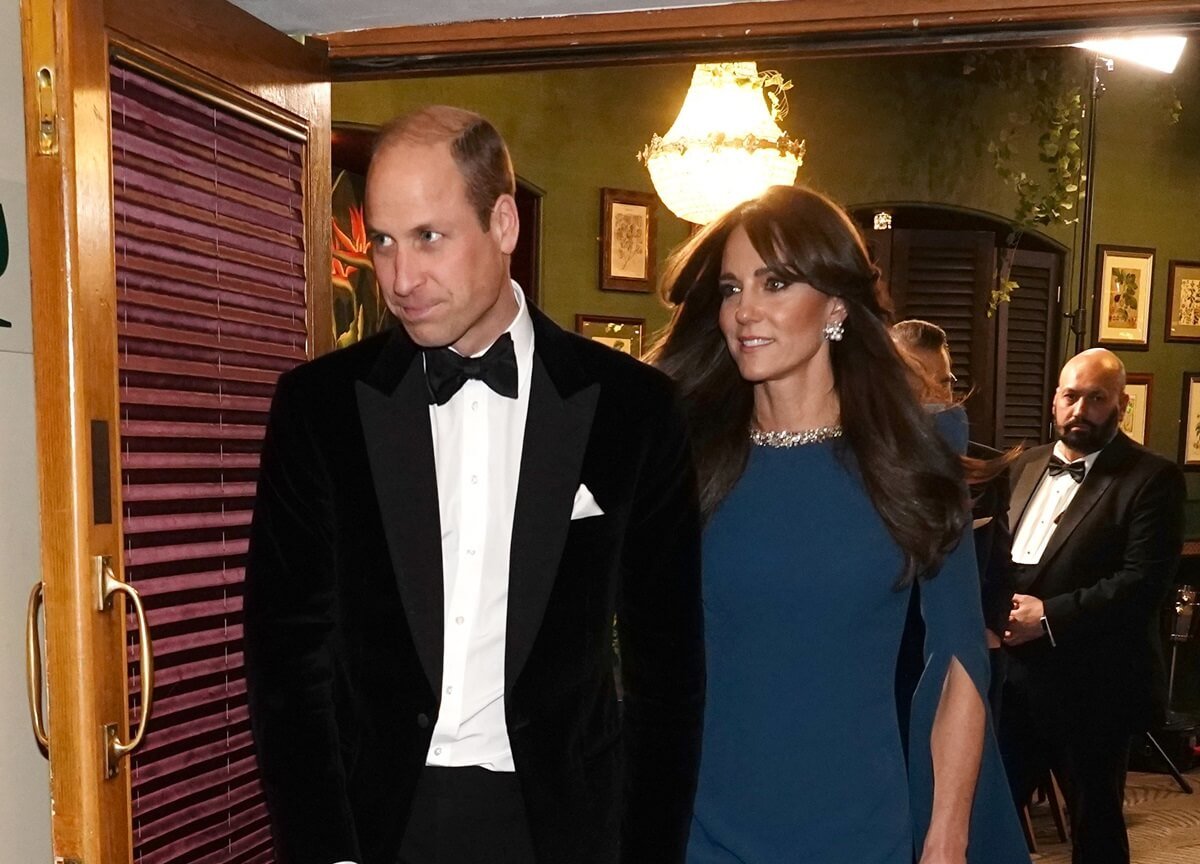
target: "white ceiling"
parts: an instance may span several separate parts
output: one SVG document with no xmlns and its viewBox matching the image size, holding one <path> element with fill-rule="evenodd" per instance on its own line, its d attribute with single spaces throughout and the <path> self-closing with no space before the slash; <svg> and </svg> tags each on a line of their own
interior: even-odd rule
<svg viewBox="0 0 1200 864">
<path fill-rule="evenodd" d="M 587 13 L 640 10 L 674 7 L 722 5 L 730 0 L 598 0 L 389 0 L 338 0 L 230 0 L 236 5 L 279 30 L 292 34 L 326 33 L 380 27 L 522 17 L 531 18 Z"/>
</svg>

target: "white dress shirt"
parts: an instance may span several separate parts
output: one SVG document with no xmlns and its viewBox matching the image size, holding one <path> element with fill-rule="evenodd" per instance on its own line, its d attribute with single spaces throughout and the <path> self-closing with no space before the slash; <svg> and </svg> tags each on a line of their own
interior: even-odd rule
<svg viewBox="0 0 1200 864">
<path fill-rule="evenodd" d="M 532 373 L 534 341 L 532 322 L 519 285 L 511 283 L 520 309 L 508 329 L 513 339 L 518 371 L 518 398 L 501 397 L 480 380 L 469 380 L 445 405 L 428 407 L 433 437 L 442 539 L 444 598 L 444 634 L 441 706 L 425 764 L 443 766 L 477 766 L 496 771 L 515 771 L 504 714 L 504 671 L 511 534 Z"/>
<path fill-rule="evenodd" d="M 444 637 L 440 708 L 425 764 L 441 766 L 478 766 L 495 771 L 515 771 L 506 726 L 504 704 L 505 655 L 511 536 L 531 381 L 534 347 L 532 321 L 520 287 L 512 283 L 519 309 L 508 330 L 513 339 L 518 372 L 518 398 L 501 397 L 480 380 L 468 380 L 446 404 L 429 406 L 439 502 L 444 586 Z"/>
<path fill-rule="evenodd" d="M 1047 470 L 1041 479 L 1027 506 L 1018 526 L 1012 543 L 1012 559 L 1015 564 L 1033 565 L 1039 563 L 1061 517 L 1082 484 L 1065 471 L 1052 478 Z M 1090 471 L 1101 451 L 1099 450 L 1084 456 L 1085 476 Z M 1055 445 L 1053 453 L 1066 463 L 1070 462 L 1060 440 Z"/>
</svg>

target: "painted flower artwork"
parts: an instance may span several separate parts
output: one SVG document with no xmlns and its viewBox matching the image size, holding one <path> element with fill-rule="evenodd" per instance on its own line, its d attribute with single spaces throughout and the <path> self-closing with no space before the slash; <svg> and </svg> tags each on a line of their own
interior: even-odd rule
<svg viewBox="0 0 1200 864">
<path fill-rule="evenodd" d="M 337 348 L 345 347 L 375 334 L 389 325 L 391 318 L 381 296 L 370 257 L 363 210 L 363 177 L 344 170 L 339 172 L 333 188 L 332 201 L 332 302 L 334 337 Z"/>
<path fill-rule="evenodd" d="M 645 254 L 646 239 L 645 234 L 645 220 L 642 212 L 638 211 L 630 213 L 614 212 L 613 222 L 614 272 L 626 273 L 632 271 L 644 276 L 644 268 L 640 263 Z"/>
<path fill-rule="evenodd" d="M 1114 268 L 1112 275 L 1111 295 L 1108 318 L 1108 326 L 1121 328 L 1136 326 L 1138 318 L 1138 270 L 1123 268 Z"/>
<path fill-rule="evenodd" d="M 1180 297 L 1178 315 L 1178 324 L 1188 326 L 1200 326 L 1200 279 L 1181 279 L 1180 284 Z"/>
</svg>

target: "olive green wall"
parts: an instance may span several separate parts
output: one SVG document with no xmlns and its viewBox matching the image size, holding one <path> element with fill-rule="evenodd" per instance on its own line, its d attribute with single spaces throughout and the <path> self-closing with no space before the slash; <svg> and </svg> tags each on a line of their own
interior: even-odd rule
<svg viewBox="0 0 1200 864">
<path fill-rule="evenodd" d="M 645 317 L 650 330 L 667 323 L 668 311 L 657 297 L 598 290 L 600 188 L 611 187 L 653 192 L 648 173 L 634 158 L 655 132 L 665 134 L 676 116 L 691 78 L 692 64 L 662 65 L 336 84 L 333 91 L 334 120 L 377 124 L 422 104 L 449 103 L 479 111 L 491 119 L 508 141 L 519 175 L 544 190 L 542 307 L 561 324 L 571 327 L 577 311 Z M 792 112 L 783 123 L 793 135 L 807 139 L 808 155 L 799 179 L 849 205 L 874 202 L 946 202 L 994 213 L 1011 209 L 1007 193 L 994 171 L 942 119 L 945 112 L 919 92 L 930 68 L 944 74 L 946 59 L 886 58 L 871 60 L 821 60 L 777 64 L 795 86 L 788 94 Z M 657 251 L 660 261 L 687 236 L 687 225 L 659 206 Z M 987 116 L 969 82 L 943 78 L 938 91 L 955 90 L 962 109 Z"/>
<path fill-rule="evenodd" d="M 1200 371 L 1200 343 L 1164 342 L 1168 309 L 1168 266 L 1171 259 L 1200 261 L 1200 233 L 1196 219 L 1200 197 L 1200 59 L 1197 45 L 1192 44 L 1173 76 L 1184 109 L 1179 122 L 1171 126 L 1164 117 L 1155 74 L 1125 65 L 1104 76 L 1106 91 L 1099 101 L 1096 114 L 1096 194 L 1087 285 L 1094 286 L 1095 244 L 1148 247 L 1155 249 L 1148 351 L 1118 351 L 1129 371 L 1153 373 L 1148 446 L 1173 459 L 1178 458 L 1181 429 L 1182 378 L 1184 371 Z M 1188 537 L 1200 538 L 1200 472 L 1189 472 Z"/>
<path fill-rule="evenodd" d="M 647 173 L 634 157 L 656 129 L 664 131 L 686 90 L 690 69 L 653 67 L 496 75 L 334 85 L 334 119 L 376 124 L 423 103 L 450 103 L 488 115 L 507 140 L 518 175 L 544 191 L 540 298 L 542 309 L 562 325 L 572 329 L 575 313 L 593 313 L 646 318 L 648 331 L 666 324 L 668 311 L 655 295 L 599 291 L 600 189 L 604 187 L 654 192 Z M 656 240 L 660 258 L 687 235 L 687 226 L 660 206 Z"/>
<path fill-rule="evenodd" d="M 598 285 L 600 189 L 604 186 L 653 192 L 647 172 L 634 157 L 655 132 L 665 133 L 679 109 L 691 77 L 691 63 L 338 84 L 333 91 L 334 120 L 377 123 L 422 104 L 442 102 L 474 109 L 491 118 L 509 142 L 518 174 L 544 190 L 541 306 L 562 325 L 572 327 L 576 312 L 645 317 L 649 333 L 667 322 L 668 311 L 656 296 L 600 291 Z M 996 175 L 976 127 L 997 132 L 1013 106 L 1011 99 L 962 74 L 962 59 L 944 56 L 805 60 L 769 64 L 794 83 L 784 128 L 807 141 L 808 153 L 799 179 L 849 206 L 878 203 L 939 203 L 1009 217 L 1016 199 Z M 1154 75 L 1122 67 L 1109 75 L 1097 115 L 1096 202 L 1091 243 L 1156 247 L 1150 351 L 1120 351 L 1130 371 L 1154 373 L 1149 446 L 1176 459 L 1182 372 L 1200 369 L 1200 344 L 1163 343 L 1168 258 L 1200 259 L 1200 237 L 1191 218 L 1200 186 L 1200 63 L 1188 55 L 1174 76 L 1184 108 L 1182 121 L 1171 127 L 1158 101 Z M 687 226 L 660 206 L 657 249 L 660 260 L 687 235 Z M 1200 537 L 1200 474 L 1189 475 L 1189 536 Z M 1068 250 L 1070 277 L 1064 283 L 1064 309 L 1072 308 L 1078 282 L 1078 257 Z M 1078 244 L 1077 226 L 1055 226 L 1046 235 L 1071 250 Z M 1019 140 L 1030 171 L 1037 170 L 1035 133 Z M 1071 353 L 1073 341 L 1063 338 L 1064 355 Z M 1083 256 L 1091 269 L 1094 251 Z"/>
</svg>

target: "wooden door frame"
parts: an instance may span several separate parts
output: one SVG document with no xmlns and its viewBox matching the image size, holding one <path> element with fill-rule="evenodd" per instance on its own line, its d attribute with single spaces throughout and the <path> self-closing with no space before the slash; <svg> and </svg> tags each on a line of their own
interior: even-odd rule
<svg viewBox="0 0 1200 864">
<path fill-rule="evenodd" d="M 329 85 L 323 47 L 300 45 L 230 5 L 209 0 L 173 0 L 168 17 L 154 0 L 21 0 L 30 256 L 44 596 L 52 809 L 51 835 L 54 860 L 115 864 L 131 860 L 129 771 L 122 768 L 114 779 L 106 779 L 101 727 L 115 723 L 124 742 L 129 734 L 126 621 L 119 599 L 114 613 L 99 614 L 93 556 L 109 556 L 119 579 L 122 574 L 120 423 L 118 405 L 116 292 L 108 61 L 117 48 L 159 65 L 166 77 L 208 84 L 223 80 L 237 83 L 217 95 L 270 118 L 288 115 L 307 138 L 309 169 L 305 178 L 310 354 L 329 347 L 329 328 L 311 326 L 329 317 Z M 93 453 L 93 421 L 105 424 L 108 433 L 103 452 Z M 207 74 L 217 65 L 220 78 Z"/>
<path fill-rule="evenodd" d="M 1066 44 L 1083 31 L 1127 32 L 1132 29 L 1200 26 L 1200 1 L 1188 0 L 940 0 L 774 0 L 770 2 L 736 2 L 723 5 L 367 29 L 324 34 L 335 80 L 572 67 L 752 55 L 764 59 L 778 56 L 952 50 L 981 45 Z"/>
</svg>

